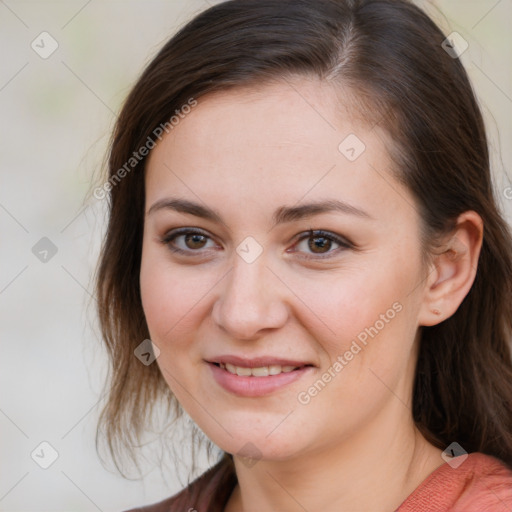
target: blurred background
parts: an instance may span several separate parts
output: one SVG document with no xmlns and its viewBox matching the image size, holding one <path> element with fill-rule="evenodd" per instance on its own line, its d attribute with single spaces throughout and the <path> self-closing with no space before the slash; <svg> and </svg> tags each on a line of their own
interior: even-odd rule
<svg viewBox="0 0 512 512">
<path fill-rule="evenodd" d="M 207 0 L 63 0 L 48 1 L 0 0 L 0 179 L 0 317 L 1 345 L 0 370 L 0 511 L 119 511 L 157 501 L 177 492 L 186 482 L 190 467 L 186 442 L 180 442 L 184 460 L 162 471 L 149 461 L 142 480 L 127 480 L 102 465 L 95 449 L 94 435 L 102 397 L 107 358 L 95 329 L 92 277 L 105 224 L 105 201 L 85 196 L 100 182 L 108 139 L 121 104 L 134 81 L 165 41 L 194 15 L 215 2 Z M 512 223 L 512 183 L 510 169 L 512 161 L 512 38 L 510 27 L 512 0 L 442 0 L 435 2 L 418 2 L 440 25 L 447 35 L 456 31 L 456 48 L 468 46 L 460 58 L 468 71 L 485 115 L 490 138 L 497 194 L 507 218 Z M 201 457 L 198 472 L 207 467 L 207 460 Z"/>
</svg>

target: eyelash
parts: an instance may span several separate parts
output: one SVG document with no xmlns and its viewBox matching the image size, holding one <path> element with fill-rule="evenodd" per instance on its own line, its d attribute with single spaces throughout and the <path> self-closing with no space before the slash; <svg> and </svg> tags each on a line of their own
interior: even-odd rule
<svg viewBox="0 0 512 512">
<path fill-rule="evenodd" d="M 310 229 L 294 242 L 293 248 L 304 240 L 312 238 L 325 238 L 339 245 L 339 247 L 322 254 L 320 253 L 314 256 L 306 256 L 305 259 L 325 259 L 331 257 L 342 250 L 351 249 L 355 248 L 354 244 L 343 238 L 331 232 L 322 230 L 316 230 Z M 189 228 L 181 228 L 167 233 L 160 241 L 169 248 L 172 252 L 184 255 L 188 257 L 194 257 L 200 255 L 201 250 L 195 251 L 190 249 L 186 250 L 181 249 L 171 244 L 180 236 L 197 234 L 205 237 L 210 240 L 213 240 L 210 236 L 201 230 Z M 299 252 L 297 251 L 287 251 L 288 252 Z"/>
<path fill-rule="evenodd" d="M 322 230 L 316 230 L 310 229 L 297 239 L 293 246 L 294 247 L 303 241 L 313 238 L 324 238 L 332 242 L 336 243 L 339 247 L 322 254 L 309 253 L 311 256 L 305 256 L 306 259 L 325 259 L 333 256 L 346 249 L 353 249 L 354 245 L 346 239 L 328 231 Z M 294 250 L 293 252 L 299 252 Z"/>
</svg>

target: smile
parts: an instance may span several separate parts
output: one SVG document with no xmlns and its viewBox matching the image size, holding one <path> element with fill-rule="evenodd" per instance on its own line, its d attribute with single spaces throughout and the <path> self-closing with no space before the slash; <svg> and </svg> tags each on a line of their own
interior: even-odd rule
<svg viewBox="0 0 512 512">
<path fill-rule="evenodd" d="M 298 362 L 291 364 L 262 364 L 260 361 L 257 366 L 252 361 L 251 366 L 246 366 L 227 361 L 223 362 L 208 362 L 213 378 L 217 384 L 230 393 L 243 397 L 259 397 L 276 393 L 314 371 L 314 367 L 310 364 L 306 364 Z"/>
<path fill-rule="evenodd" d="M 288 366 L 275 365 L 256 367 L 253 368 L 238 366 L 228 363 L 219 363 L 219 366 L 224 369 L 233 374 L 240 376 L 245 376 L 264 377 L 281 374 L 282 373 L 288 373 L 295 370 L 301 366 Z"/>
</svg>

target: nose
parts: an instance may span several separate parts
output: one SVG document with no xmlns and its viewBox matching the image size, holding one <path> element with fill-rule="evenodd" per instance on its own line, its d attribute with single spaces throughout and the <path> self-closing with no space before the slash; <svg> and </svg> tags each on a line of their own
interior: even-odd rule
<svg viewBox="0 0 512 512">
<path fill-rule="evenodd" d="M 289 310 L 282 283 L 267 266 L 262 257 L 250 264 L 237 256 L 234 267 L 223 281 L 223 287 L 220 291 L 212 310 L 212 315 L 214 322 L 234 339 L 245 340 L 253 340 L 270 330 L 277 329 L 285 325 L 289 315 Z"/>
</svg>

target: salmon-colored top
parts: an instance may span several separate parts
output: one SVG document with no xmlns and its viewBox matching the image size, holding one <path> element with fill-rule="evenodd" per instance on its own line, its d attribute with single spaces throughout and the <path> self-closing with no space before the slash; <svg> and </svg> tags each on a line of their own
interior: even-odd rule
<svg viewBox="0 0 512 512">
<path fill-rule="evenodd" d="M 395 512 L 512 512 L 512 471 L 499 460 L 481 453 L 472 453 L 467 456 L 459 466 L 455 467 L 461 459 L 455 458 L 443 464 L 426 478 Z M 185 489 L 174 496 L 149 506 L 132 509 L 126 512 L 223 512 L 226 504 L 237 482 L 232 460 L 226 455 L 223 460 L 202 475 Z"/>
<path fill-rule="evenodd" d="M 457 457 L 445 463 L 427 477 L 406 500 L 402 503 L 396 512 L 512 512 L 512 471 L 497 459 L 480 453 L 471 453 L 457 468 Z"/>
</svg>

